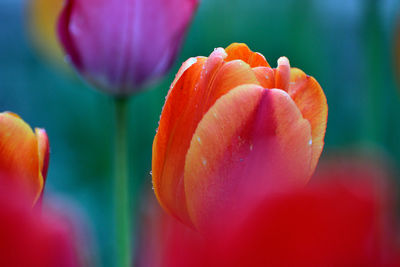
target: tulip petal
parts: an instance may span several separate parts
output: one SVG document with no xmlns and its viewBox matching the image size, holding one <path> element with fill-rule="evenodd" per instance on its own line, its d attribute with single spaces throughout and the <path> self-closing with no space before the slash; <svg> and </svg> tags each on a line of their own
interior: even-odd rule
<svg viewBox="0 0 400 267">
<path fill-rule="evenodd" d="M 201 64 L 205 63 L 206 57 L 192 57 L 185 61 L 180 68 L 177 73 L 174 80 L 171 85 L 170 88 L 173 88 L 184 72 L 199 60 L 199 61 L 203 62 Z"/>
<path fill-rule="evenodd" d="M 241 61 L 237 60 L 229 62 L 223 61 L 226 56 L 224 49 L 216 49 L 209 57 L 203 65 L 198 62 L 193 64 L 182 74 L 168 94 L 168 97 L 161 116 L 159 128 L 153 144 L 153 183 L 157 197 L 164 207 L 177 217 L 184 221 L 188 220 L 184 193 L 183 176 L 185 156 L 190 144 L 194 132 L 199 122 L 203 116 L 219 97 L 240 84 L 258 83 L 257 79 L 249 65 Z"/>
<path fill-rule="evenodd" d="M 169 90 L 160 120 L 158 129 L 153 143 L 152 164 L 152 180 L 154 189 L 156 196 L 163 208 L 173 215 L 177 216 L 177 211 L 186 210 L 184 200 L 181 206 L 175 198 L 184 198 L 178 187 L 182 175 L 180 169 L 183 169 L 184 159 L 181 155 L 186 155 L 185 140 L 185 136 L 190 135 L 190 128 L 195 127 L 193 122 L 188 118 L 188 112 L 192 112 L 194 108 L 189 105 L 196 94 L 196 89 L 204 64 L 204 59 L 197 61 L 181 74 L 175 85 Z M 171 175 L 170 177 L 175 179 L 162 179 L 167 175 Z M 179 139 L 183 140 L 179 146 Z"/>
<path fill-rule="evenodd" d="M 285 91 L 287 91 L 289 87 L 290 79 L 291 75 L 290 70 L 290 65 L 289 61 L 286 57 L 282 57 L 278 59 L 278 66 L 275 70 L 275 83 L 276 81 L 275 87 L 281 89 Z"/>
<path fill-rule="evenodd" d="M 27 193 L 34 203 L 39 196 L 42 190 L 43 184 L 43 179 L 39 170 L 38 149 L 38 142 L 30 126 L 15 114 L 7 112 L 0 114 L 0 171 L 2 179 L 11 179 L 8 181 L 1 181 L 1 183 L 7 185 L 10 183 L 15 184 Z"/>
<path fill-rule="evenodd" d="M 232 43 L 232 44 L 228 46 L 225 50 L 228 55 L 226 59 L 226 61 L 236 60 L 238 59 L 243 61 L 250 65 L 252 68 L 255 67 L 270 67 L 268 63 L 263 55 L 257 52 L 253 52 L 249 49 L 247 45 L 243 43 Z"/>
<path fill-rule="evenodd" d="M 328 110 L 327 101 L 324 92 L 318 83 L 314 78 L 307 75 L 302 70 L 295 68 L 291 69 L 290 85 L 288 89 L 289 94 L 300 110 L 304 118 L 308 120 L 311 126 L 312 132 L 312 153 L 311 167 L 310 171 L 313 172 L 317 164 L 324 145 L 324 138 L 326 130 Z"/>
<path fill-rule="evenodd" d="M 50 150 L 49 147 L 49 142 L 47 134 L 45 130 L 46 129 L 37 128 L 36 127 L 35 132 L 37 139 L 38 144 L 39 160 L 39 165 L 44 182 L 46 181 L 47 174 L 49 161 L 49 154 Z"/>
<path fill-rule="evenodd" d="M 267 88 L 270 89 L 275 88 L 275 77 L 274 70 L 268 67 L 254 67 L 253 70 L 256 76 L 258 81 L 263 88 Z"/>
<path fill-rule="evenodd" d="M 309 122 L 303 118 L 299 110 L 287 93 L 278 89 L 267 90 L 257 85 L 243 85 L 232 90 L 217 100 L 200 122 L 192 139 L 185 163 L 184 183 L 187 203 L 189 214 L 196 228 L 208 227 L 215 222 L 211 227 L 223 227 L 235 216 L 245 216 L 242 212 L 234 214 L 238 210 L 249 212 L 250 203 L 260 200 L 271 194 L 294 187 L 303 185 L 309 180 L 309 169 L 311 157 L 311 147 L 309 143 L 311 132 Z"/>
</svg>

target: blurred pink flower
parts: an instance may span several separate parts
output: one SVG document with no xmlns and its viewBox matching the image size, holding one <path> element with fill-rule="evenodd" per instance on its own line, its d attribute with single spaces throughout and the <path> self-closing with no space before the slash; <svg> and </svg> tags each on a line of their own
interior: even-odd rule
<svg viewBox="0 0 400 267">
<path fill-rule="evenodd" d="M 198 0 L 112 0 L 68 0 L 59 18 L 58 27 L 59 38 L 69 58 L 81 74 L 90 82 L 102 90 L 115 95 L 126 95 L 140 90 L 149 82 L 160 77 L 168 71 L 175 59 L 179 51 L 187 28 L 197 7 Z"/>
</svg>

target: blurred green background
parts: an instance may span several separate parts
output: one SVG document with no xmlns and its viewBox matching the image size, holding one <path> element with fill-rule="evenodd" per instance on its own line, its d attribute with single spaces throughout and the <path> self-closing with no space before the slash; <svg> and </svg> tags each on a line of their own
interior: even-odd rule
<svg viewBox="0 0 400 267">
<path fill-rule="evenodd" d="M 395 79 L 395 27 L 400 17 L 400 0 L 292 0 L 203 0 L 190 28 L 180 56 L 171 72 L 156 86 L 133 97 L 130 102 L 129 145 L 132 192 L 137 198 L 151 187 L 151 146 L 166 93 L 180 64 L 189 57 L 199 55 L 209 55 L 215 47 L 225 47 L 233 42 L 246 42 L 252 50 L 262 52 L 273 67 L 280 56 L 287 56 L 293 66 L 298 67 L 317 79 L 326 93 L 329 109 L 328 125 L 323 156 L 341 150 L 369 149 L 384 154 L 394 167 L 400 165 L 400 92 Z M 0 109 L 16 112 L 33 127 L 45 127 L 50 138 L 51 150 L 50 165 L 45 194 L 60 196 L 68 201 L 85 215 L 95 245 L 92 249 L 98 258 L 96 262 L 102 266 L 109 266 L 113 256 L 112 183 L 112 170 L 113 104 L 109 97 L 90 88 L 72 71 L 48 61 L 33 47 L 27 28 L 27 0 L 0 0 Z"/>
</svg>

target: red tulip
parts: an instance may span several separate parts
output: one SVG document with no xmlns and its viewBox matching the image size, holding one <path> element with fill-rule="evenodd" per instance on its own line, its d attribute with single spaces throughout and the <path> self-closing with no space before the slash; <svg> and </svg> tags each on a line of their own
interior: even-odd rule
<svg viewBox="0 0 400 267">
<path fill-rule="evenodd" d="M 47 171 L 49 159 L 49 144 L 47 135 L 44 129 L 36 128 L 34 133 L 29 125 L 24 122 L 18 115 L 8 112 L 0 113 L 0 186 L 7 186 L 11 185 L 18 188 L 29 196 L 29 201 L 34 204 L 43 192 Z"/>
<path fill-rule="evenodd" d="M 147 83 L 161 76 L 168 71 L 175 59 L 181 46 L 186 30 L 192 18 L 198 3 L 198 0 L 99 0 L 68 0 L 59 19 L 58 30 L 59 38 L 69 58 L 78 70 L 87 80 L 106 92 L 116 95 L 126 95 L 139 90 Z"/>
<path fill-rule="evenodd" d="M 0 266 L 9 266 L 52 267 L 70 267 L 79 266 L 79 258 L 75 246 L 74 240 L 71 239 L 70 230 L 67 224 L 59 219 L 56 215 L 44 212 L 37 209 L 32 209 L 30 205 L 26 205 L 25 195 L 18 191 L 12 191 L 13 187 L 0 187 Z M 0 180 L 5 180 L 9 177 L 0 176 Z"/>
<path fill-rule="evenodd" d="M 399 227 L 394 224 L 394 209 L 392 205 L 392 192 L 380 166 L 357 162 L 357 164 L 336 165 L 332 164 L 320 171 L 314 182 L 301 189 L 265 198 L 243 221 L 239 227 L 227 229 L 230 225 L 227 218 L 225 231 L 199 237 L 199 233 L 180 223 L 171 216 L 164 215 L 161 210 L 152 210 L 143 226 L 144 235 L 141 243 L 144 254 L 139 255 L 139 266 L 160 266 L 164 267 L 205 266 L 324 266 L 400 266 Z"/>
<path fill-rule="evenodd" d="M 252 52 L 245 44 L 232 44 L 227 49 L 218 48 L 208 57 L 191 58 L 183 64 L 171 86 L 162 112 L 158 130 L 153 145 L 153 157 L 152 168 L 154 189 L 159 202 L 169 212 L 187 224 L 199 229 L 213 223 L 220 224 L 217 218 L 230 217 L 237 209 L 250 211 L 250 207 L 242 209 L 242 205 L 251 201 L 256 203 L 268 195 L 293 188 L 304 186 L 312 175 L 322 151 L 327 119 L 327 105 L 325 96 L 317 81 L 300 70 L 289 66 L 288 58 L 279 58 L 277 69 L 272 69 L 261 54 Z"/>
<path fill-rule="evenodd" d="M 206 255 L 204 250 L 205 246 L 204 238 L 197 232 L 186 226 L 162 210 L 154 198 L 154 194 L 150 196 L 141 202 L 146 204 L 143 208 L 143 214 L 140 215 L 141 221 L 139 235 L 140 233 L 137 255 L 137 262 L 134 266 L 143 267 L 150 267 L 154 266 L 163 267 L 167 267 L 192 266 L 195 254 L 197 258 L 201 258 L 201 255 Z"/>
</svg>

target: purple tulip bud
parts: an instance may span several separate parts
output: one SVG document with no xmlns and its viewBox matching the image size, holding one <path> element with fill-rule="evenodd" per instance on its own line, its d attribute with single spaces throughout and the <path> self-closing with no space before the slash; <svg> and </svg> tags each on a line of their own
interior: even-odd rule
<svg viewBox="0 0 400 267">
<path fill-rule="evenodd" d="M 139 91 L 149 82 L 160 77 L 167 72 L 175 60 L 181 46 L 187 28 L 192 18 L 198 4 L 198 0 L 67 0 L 58 22 L 58 34 L 68 58 L 82 75 L 86 79 L 100 89 L 114 95 L 127 95 Z"/>
</svg>

